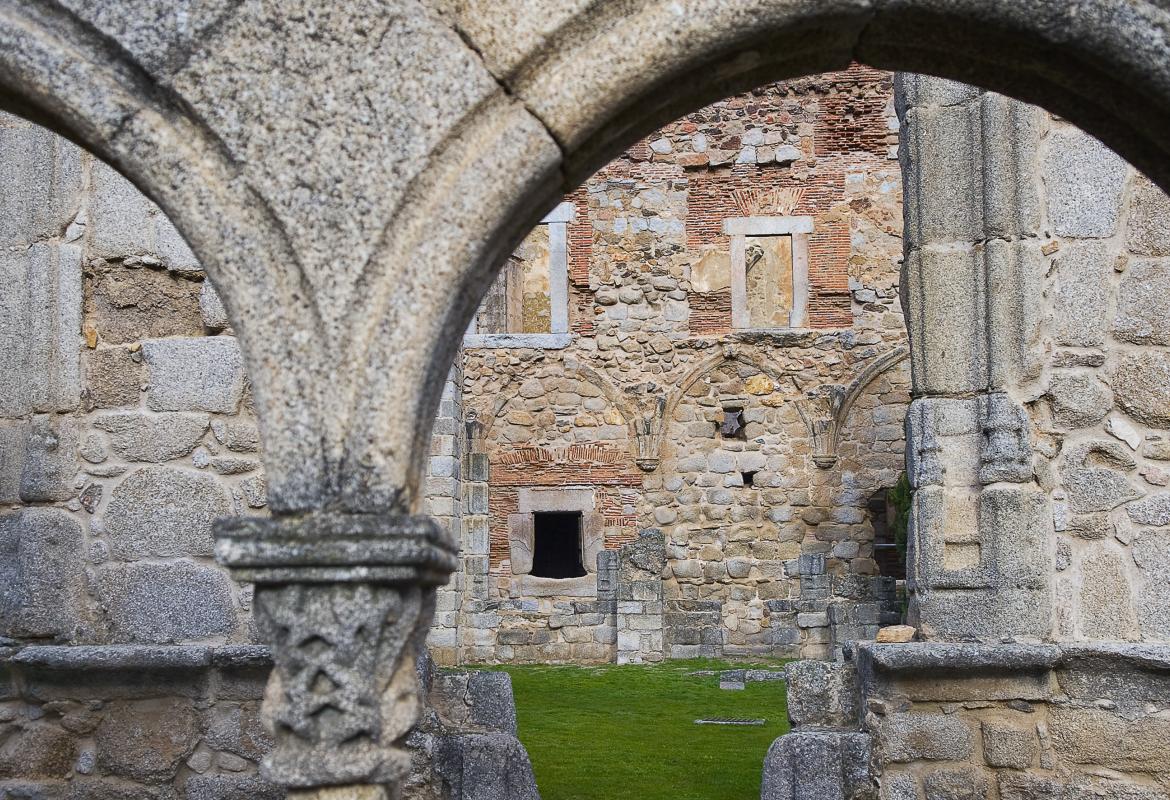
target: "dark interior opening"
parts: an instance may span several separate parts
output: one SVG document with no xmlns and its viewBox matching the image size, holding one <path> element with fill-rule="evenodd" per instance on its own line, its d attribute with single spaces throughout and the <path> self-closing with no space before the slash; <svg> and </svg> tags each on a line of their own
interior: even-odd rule
<svg viewBox="0 0 1170 800">
<path fill-rule="evenodd" d="M 898 546 L 895 533 L 897 511 L 892 501 L 890 489 L 883 488 L 876 492 L 869 498 L 868 507 L 869 516 L 874 530 L 874 559 L 878 566 L 880 575 L 902 579 L 906 577 L 905 549 Z"/>
<path fill-rule="evenodd" d="M 743 485 L 746 487 L 753 487 L 755 478 L 757 473 L 756 471 L 745 471 L 741 473 Z"/>
<path fill-rule="evenodd" d="M 720 427 L 720 435 L 724 438 L 745 439 L 745 424 L 743 416 L 743 409 L 729 407 L 723 409 L 722 421 Z"/>
<path fill-rule="evenodd" d="M 582 514 L 578 512 L 533 512 L 534 532 L 534 550 L 531 574 L 538 577 L 553 578 L 566 578 L 581 577 L 586 574 L 581 558 L 581 536 Z"/>
</svg>

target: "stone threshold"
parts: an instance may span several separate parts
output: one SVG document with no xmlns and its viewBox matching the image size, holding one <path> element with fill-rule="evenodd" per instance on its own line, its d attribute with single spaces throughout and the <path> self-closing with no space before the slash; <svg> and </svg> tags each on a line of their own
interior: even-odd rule
<svg viewBox="0 0 1170 800">
<path fill-rule="evenodd" d="M 171 670 L 195 670 L 211 668 L 254 668 L 271 667 L 273 663 L 270 648 L 262 645 L 226 645 L 218 646 L 196 645 L 31 645 L 20 647 L 0 647 L 0 665 L 20 668 L 58 671 Z"/>
<path fill-rule="evenodd" d="M 1093 661 L 1101 665 L 1118 664 L 1153 672 L 1170 672 L 1170 644 L 1101 642 L 1034 643 L 941 643 L 925 642 L 890 644 L 858 642 L 852 644 L 847 655 L 856 661 L 861 672 L 903 673 L 1023 672 L 1059 669 Z"/>
</svg>

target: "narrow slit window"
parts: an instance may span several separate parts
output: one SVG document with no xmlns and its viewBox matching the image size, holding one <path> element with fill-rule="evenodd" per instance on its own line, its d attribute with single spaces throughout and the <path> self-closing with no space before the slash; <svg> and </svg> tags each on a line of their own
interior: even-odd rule
<svg viewBox="0 0 1170 800">
<path fill-rule="evenodd" d="M 581 550 L 582 512 L 533 512 L 534 547 L 531 576 L 560 579 L 586 576 L 586 571 L 582 563 Z"/>
</svg>

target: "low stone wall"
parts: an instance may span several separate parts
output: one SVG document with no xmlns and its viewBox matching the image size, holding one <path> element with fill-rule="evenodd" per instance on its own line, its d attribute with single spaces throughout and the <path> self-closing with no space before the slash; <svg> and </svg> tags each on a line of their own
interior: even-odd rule
<svg viewBox="0 0 1170 800">
<path fill-rule="evenodd" d="M 261 778 L 258 765 L 273 743 L 261 720 L 260 707 L 272 661 L 266 646 L 125 646 L 0 648 L 0 798 L 18 800 L 279 800 L 285 791 Z M 485 787 L 505 787 L 500 797 L 539 800 L 527 753 L 516 738 L 515 712 L 509 677 L 504 673 L 436 673 L 429 659 L 424 659 L 419 670 L 428 705 L 406 742 L 413 755 L 412 772 L 402 800 L 449 800 L 486 797 Z"/>
<path fill-rule="evenodd" d="M 1099 798 L 1126 800 L 1168 800 L 1170 790 L 1170 646 L 1124 643 L 1030 644 L 858 643 L 846 651 L 852 660 L 839 663 L 797 662 L 787 667 L 789 715 L 794 731 L 775 742 L 764 765 L 763 800 L 871 800 L 1038 800 L 1085 800 Z"/>
</svg>

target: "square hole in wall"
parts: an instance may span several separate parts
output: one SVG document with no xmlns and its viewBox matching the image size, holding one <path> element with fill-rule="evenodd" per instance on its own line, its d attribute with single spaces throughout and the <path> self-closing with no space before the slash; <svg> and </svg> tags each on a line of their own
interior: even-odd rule
<svg viewBox="0 0 1170 800">
<path fill-rule="evenodd" d="M 742 408 L 736 407 L 724 407 L 722 414 L 722 419 L 719 430 L 720 434 L 723 438 L 746 439 L 744 417 Z"/>
<path fill-rule="evenodd" d="M 747 487 L 751 487 L 755 486 L 755 479 L 758 471 L 743 471 L 741 475 L 743 486 Z"/>
<path fill-rule="evenodd" d="M 549 578 L 572 578 L 586 575 L 581 556 L 582 512 L 533 512 L 533 525 L 534 543 L 531 576 Z"/>
</svg>

